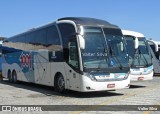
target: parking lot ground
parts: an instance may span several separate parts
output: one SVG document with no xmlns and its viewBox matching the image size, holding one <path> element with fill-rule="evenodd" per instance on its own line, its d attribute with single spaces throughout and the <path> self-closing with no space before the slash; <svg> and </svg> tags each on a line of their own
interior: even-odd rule
<svg viewBox="0 0 160 114">
<path fill-rule="evenodd" d="M 55 90 L 51 87 L 44 86 L 28 83 L 20 82 L 17 84 L 13 84 L 9 82 L 6 79 L 2 81 L 0 81 L 0 105 L 59 105 L 63 107 L 61 108 L 66 108 L 62 106 L 70 105 L 72 107 L 66 107 L 68 108 L 72 108 L 76 105 L 87 105 L 87 107 L 86 107 L 80 111 L 62 111 L 64 112 L 59 111 L 47 112 L 49 111 L 41 112 L 41 113 L 46 113 L 46 114 L 50 113 L 61 114 L 61 113 L 66 114 L 98 114 L 113 114 L 111 113 L 118 114 L 133 114 L 137 113 L 144 114 L 156 114 L 160 113 L 159 111 L 148 111 L 146 110 L 142 111 L 138 111 L 138 107 L 137 107 L 137 111 L 123 111 L 127 109 L 128 108 L 132 108 L 131 105 L 159 105 L 160 107 L 160 77 L 154 77 L 153 80 L 149 81 L 131 82 L 131 85 L 129 89 L 125 89 L 113 91 L 97 92 L 82 93 L 78 92 L 70 91 L 68 93 L 64 94 L 60 94 L 54 91 Z M 124 106 L 120 108 L 122 111 L 110 111 L 106 111 L 106 105 L 110 106 L 114 105 L 118 107 L 119 106 Z M 13 113 L 21 113 L 16 111 Z M 40 113 L 39 111 L 35 113 Z M 115 110 L 119 110 L 120 109 L 115 109 Z M 7 113 L 11 113 L 9 112 L 4 112 Z M 29 112 L 24 112 L 27 113 Z"/>
</svg>

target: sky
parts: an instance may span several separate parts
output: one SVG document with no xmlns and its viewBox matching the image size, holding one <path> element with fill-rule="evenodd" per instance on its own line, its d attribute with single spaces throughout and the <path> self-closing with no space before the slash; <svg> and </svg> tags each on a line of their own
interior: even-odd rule
<svg viewBox="0 0 160 114">
<path fill-rule="evenodd" d="M 151 38 L 154 40 L 160 41 L 160 0 L 0 0 L 0 36 L 6 37 L 10 37 L 38 26 L 46 24 L 50 22 L 53 22 L 59 18 L 66 17 L 89 17 L 101 19 L 105 20 L 113 24 L 118 25 L 121 29 L 130 30 L 136 31 L 142 33 L 147 37 L 145 38 Z"/>
</svg>

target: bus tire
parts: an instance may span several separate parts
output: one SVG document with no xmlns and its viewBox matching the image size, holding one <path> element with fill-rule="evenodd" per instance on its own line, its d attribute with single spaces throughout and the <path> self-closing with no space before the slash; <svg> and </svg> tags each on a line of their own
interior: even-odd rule
<svg viewBox="0 0 160 114">
<path fill-rule="evenodd" d="M 12 75 L 13 83 L 17 83 L 17 74 L 15 70 L 12 72 Z"/>
<path fill-rule="evenodd" d="M 13 82 L 12 75 L 10 70 L 8 70 L 8 75 L 7 73 L 9 81 L 9 82 Z"/>
<path fill-rule="evenodd" d="M 60 93 L 66 93 L 65 85 L 65 81 L 63 75 L 62 74 L 58 74 L 60 75 L 56 76 L 55 81 L 55 85 L 54 83 L 55 87 L 55 91 L 59 92 Z"/>
</svg>

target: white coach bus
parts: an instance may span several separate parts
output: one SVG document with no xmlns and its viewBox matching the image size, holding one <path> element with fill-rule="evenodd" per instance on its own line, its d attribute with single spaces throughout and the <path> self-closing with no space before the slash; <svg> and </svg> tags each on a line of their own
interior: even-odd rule
<svg viewBox="0 0 160 114">
<path fill-rule="evenodd" d="M 100 91 L 120 89 L 124 88 L 128 88 L 130 83 L 129 72 L 130 71 L 128 55 L 121 30 L 118 26 L 110 24 L 106 21 L 92 18 L 72 17 L 65 17 L 67 18 L 62 18 L 52 23 L 36 28 L 32 29 L 29 31 L 19 34 L 8 39 L 3 42 L 3 65 L 2 63 L 3 71 L 3 77 L 8 78 L 12 82 L 22 81 L 51 86 L 55 87 L 55 90 L 63 93 L 66 89 L 71 90 L 83 92 L 94 91 Z"/>
<path fill-rule="evenodd" d="M 153 66 L 152 61 L 151 54 L 148 43 L 146 39 L 143 34 L 137 32 L 126 30 L 122 30 L 123 35 L 126 40 L 128 53 L 129 55 L 129 61 L 131 66 L 130 73 L 130 77 L 131 81 L 146 80 L 152 80 L 153 78 Z M 135 47 L 135 44 L 137 49 L 133 48 Z"/>
<path fill-rule="evenodd" d="M 148 40 L 148 42 L 151 48 L 152 59 L 154 71 L 154 75 L 160 75 L 160 42 L 154 41 L 152 40 Z"/>
</svg>

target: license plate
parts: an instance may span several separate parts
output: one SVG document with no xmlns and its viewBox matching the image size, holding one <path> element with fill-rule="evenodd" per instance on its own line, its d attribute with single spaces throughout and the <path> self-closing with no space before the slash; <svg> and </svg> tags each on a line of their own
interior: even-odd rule
<svg viewBox="0 0 160 114">
<path fill-rule="evenodd" d="M 108 83 L 107 88 L 114 88 L 115 86 L 115 84 L 109 84 Z"/>
<path fill-rule="evenodd" d="M 138 80 L 143 80 L 145 78 L 143 77 L 138 77 Z"/>
<path fill-rule="evenodd" d="M 136 68 L 138 69 L 133 69 L 133 71 L 140 71 L 140 68 Z"/>
</svg>

